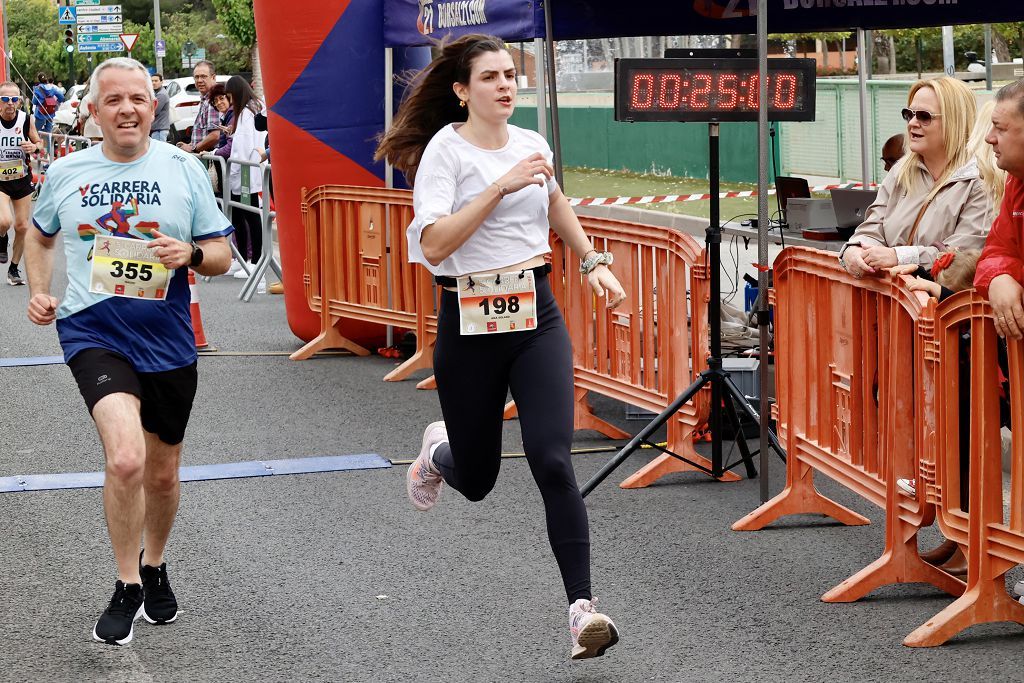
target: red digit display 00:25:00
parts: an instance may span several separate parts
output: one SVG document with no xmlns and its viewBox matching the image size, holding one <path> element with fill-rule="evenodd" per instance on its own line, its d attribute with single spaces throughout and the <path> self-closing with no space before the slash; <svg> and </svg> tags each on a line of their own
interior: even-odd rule
<svg viewBox="0 0 1024 683">
<path fill-rule="evenodd" d="M 693 111 L 757 111 L 759 104 L 759 75 L 757 71 L 721 71 L 706 69 L 635 69 L 630 72 L 627 81 L 629 88 L 629 111 L 643 112 L 688 110 Z M 772 70 L 769 74 L 767 87 L 769 110 L 790 111 L 802 108 L 803 91 L 802 82 L 804 74 L 799 71 Z"/>
</svg>

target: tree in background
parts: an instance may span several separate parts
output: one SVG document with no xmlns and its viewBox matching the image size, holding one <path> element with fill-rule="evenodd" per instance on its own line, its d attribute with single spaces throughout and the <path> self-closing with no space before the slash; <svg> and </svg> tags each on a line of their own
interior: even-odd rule
<svg viewBox="0 0 1024 683">
<path fill-rule="evenodd" d="M 258 97 L 263 98 L 262 80 L 260 70 L 253 4 L 252 0 L 212 0 L 218 18 L 238 45 L 248 48 L 253 72 L 252 81 L 255 92 Z"/>
<path fill-rule="evenodd" d="M 12 80 L 18 81 L 22 88 L 31 88 L 38 73 L 43 72 L 54 77 L 57 82 L 67 80 L 67 64 L 63 41 L 63 26 L 59 26 L 53 4 L 47 0 L 7 0 L 8 40 Z"/>
<path fill-rule="evenodd" d="M 842 52 L 842 41 L 852 35 L 850 31 L 836 32 L 792 33 L 772 34 L 771 38 L 786 41 L 820 41 L 822 48 L 822 62 L 819 66 L 819 72 L 825 74 L 836 72 L 842 72 L 846 70 L 845 57 Z M 834 70 L 829 61 L 830 43 L 834 44 L 840 56 L 840 63 Z M 816 52 L 817 48 L 808 51 Z"/>
<path fill-rule="evenodd" d="M 181 67 L 181 47 L 189 40 L 206 50 L 207 58 L 214 62 L 219 74 L 248 73 L 253 70 L 252 59 L 255 41 L 254 29 L 251 41 L 239 40 L 218 16 L 211 0 L 161 0 L 162 37 L 166 41 L 165 78 L 190 75 L 190 69 Z M 57 12 L 52 0 L 7 0 L 8 40 L 12 77 L 24 87 L 31 87 L 38 72 L 42 71 L 60 81 L 67 80 L 67 61 L 63 40 L 64 26 L 57 24 Z M 155 65 L 154 32 L 152 25 L 153 0 L 122 0 L 125 32 L 140 34 L 131 56 L 149 66 Z M 107 58 L 121 56 L 126 53 L 93 53 L 91 62 L 85 55 L 74 53 L 73 58 L 77 82 L 84 82 L 94 67 Z M 243 1 L 235 4 L 249 6 L 250 24 L 252 11 L 250 2 Z"/>
</svg>

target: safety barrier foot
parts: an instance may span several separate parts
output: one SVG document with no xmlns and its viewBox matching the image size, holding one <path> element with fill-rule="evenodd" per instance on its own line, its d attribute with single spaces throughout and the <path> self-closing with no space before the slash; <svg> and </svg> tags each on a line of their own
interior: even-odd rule
<svg viewBox="0 0 1024 683">
<path fill-rule="evenodd" d="M 370 351 L 341 335 L 334 326 L 319 335 L 301 348 L 290 355 L 291 360 L 299 361 L 308 359 L 320 351 L 331 349 L 342 349 L 347 350 L 358 356 L 370 356 Z"/>
<path fill-rule="evenodd" d="M 781 493 L 731 525 L 734 531 L 757 531 L 772 523 L 781 517 L 794 514 L 821 514 L 832 518 L 845 525 L 852 526 L 869 524 L 870 520 L 820 494 L 813 485 L 813 470 L 808 466 L 804 466 L 806 470 L 803 475 L 789 483 Z"/>
<path fill-rule="evenodd" d="M 705 474 L 712 469 L 712 462 L 697 454 L 692 447 L 688 449 L 684 447 L 681 454 L 688 459 L 703 466 L 706 470 L 697 467 L 671 456 L 664 454 L 659 456 L 620 483 L 620 488 L 633 489 L 647 487 L 665 475 L 680 472 L 697 472 Z M 718 480 L 724 482 L 740 481 L 741 477 L 730 471 L 726 471 Z"/>
<path fill-rule="evenodd" d="M 418 349 L 411 357 L 389 373 L 383 377 L 384 381 L 400 381 L 406 379 L 409 375 L 418 370 L 432 367 L 432 346 L 429 350 L 425 349 Z"/>
<path fill-rule="evenodd" d="M 964 593 L 966 584 L 943 570 L 922 560 L 917 550 L 917 538 L 915 534 L 908 542 L 886 550 L 882 556 L 834 588 L 822 595 L 821 600 L 828 603 L 845 603 L 857 601 L 882 586 L 900 583 L 928 583 L 951 595 L 958 596 Z"/>
<path fill-rule="evenodd" d="M 437 385 L 435 375 L 431 375 L 431 376 L 419 382 L 416 387 L 419 390 L 437 390 Z"/>
<path fill-rule="evenodd" d="M 1024 606 L 1009 596 L 1006 591 L 1004 578 L 1002 574 L 995 578 L 983 580 L 973 584 L 969 583 L 967 592 L 905 638 L 903 645 L 910 647 L 935 647 L 943 644 L 968 628 L 982 623 L 1011 622 L 1024 625 Z"/>
<path fill-rule="evenodd" d="M 518 410 L 515 401 L 509 401 L 505 406 L 503 412 L 503 419 L 506 420 L 514 419 L 518 418 Z"/>
</svg>

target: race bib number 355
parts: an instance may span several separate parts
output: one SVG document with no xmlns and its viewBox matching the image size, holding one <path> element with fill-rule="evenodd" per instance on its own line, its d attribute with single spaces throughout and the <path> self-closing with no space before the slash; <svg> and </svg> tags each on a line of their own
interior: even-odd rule
<svg viewBox="0 0 1024 683">
<path fill-rule="evenodd" d="M 89 292 L 138 299 L 165 300 L 171 273 L 147 247 L 147 241 L 118 237 L 97 237 L 93 252 Z"/>
<path fill-rule="evenodd" d="M 490 334 L 536 329 L 536 296 L 535 275 L 531 270 L 502 273 L 495 273 L 457 278 L 460 309 L 460 330 L 462 335 Z"/>
</svg>

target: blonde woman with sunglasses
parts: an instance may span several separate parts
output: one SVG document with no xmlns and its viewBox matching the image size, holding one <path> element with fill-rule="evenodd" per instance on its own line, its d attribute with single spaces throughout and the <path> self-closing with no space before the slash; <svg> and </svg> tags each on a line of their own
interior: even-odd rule
<svg viewBox="0 0 1024 683">
<path fill-rule="evenodd" d="M 993 219 L 994 205 L 968 144 L 977 113 L 974 95 L 962 82 L 948 77 L 917 81 L 910 89 L 907 107 L 900 112 L 907 123 L 907 153 L 893 168 L 880 187 L 877 196 L 860 225 L 840 253 L 840 262 L 855 277 L 879 274 L 886 268 L 910 264 L 930 269 L 941 249 L 954 250 L 981 249 Z"/>
<path fill-rule="evenodd" d="M 13 205 L 15 236 L 6 278 L 9 285 L 18 286 L 25 284 L 19 268 L 24 248 L 24 242 L 31 220 L 33 185 L 29 159 L 31 153 L 41 148 L 41 142 L 32 119 L 22 107 L 24 100 L 17 85 L 12 82 L 0 83 L 0 192 L 8 197 Z M 6 247 L 6 233 L 1 246 Z"/>
</svg>

